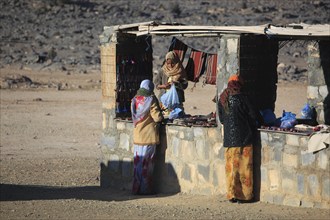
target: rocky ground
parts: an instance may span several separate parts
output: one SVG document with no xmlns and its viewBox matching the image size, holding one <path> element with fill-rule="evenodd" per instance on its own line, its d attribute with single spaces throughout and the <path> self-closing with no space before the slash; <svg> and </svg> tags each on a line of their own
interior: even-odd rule
<svg viewBox="0 0 330 220">
<path fill-rule="evenodd" d="M 97 0 L 1 0 L 0 5 L 0 67 L 11 65 L 25 66 L 35 69 L 63 70 L 69 73 L 73 71 L 85 74 L 92 69 L 99 69 L 100 60 L 99 53 L 99 36 L 102 32 L 104 26 L 150 21 L 165 22 L 169 23 L 174 22 L 190 25 L 261 25 L 271 23 L 275 25 L 286 25 L 292 23 L 323 24 L 330 23 L 329 13 L 330 5 L 330 0 L 291 0 L 289 4 L 286 0 L 209 0 L 201 1 L 197 0 L 175 1 L 134 0 L 130 1 L 119 0 L 115 1 Z M 285 67 L 279 78 L 298 80 L 306 68 L 287 61 L 293 57 L 296 61 L 306 56 L 305 46 L 300 43 L 291 42 L 279 52 L 285 57 L 279 58 L 280 62 L 284 61 Z M 156 38 L 153 40 L 155 64 L 154 68 L 158 69 L 171 39 Z M 212 51 L 216 50 L 216 45 L 212 39 L 203 39 L 203 41 L 194 40 L 185 42 L 199 50 Z"/>
<path fill-rule="evenodd" d="M 198 1 L 155 1 L 57 0 L 0 0 L 0 181 L 0 219 L 172 219 L 329 219 L 330 210 L 272 205 L 260 202 L 248 204 L 229 204 L 223 195 L 215 196 L 208 196 L 177 194 L 173 195 L 161 194 L 146 197 L 132 196 L 128 190 L 119 191 L 99 188 L 99 161 L 102 112 L 100 63 L 99 52 L 99 39 L 103 26 L 149 21 L 176 22 L 195 25 L 256 25 L 269 23 L 278 24 L 300 23 L 317 24 L 329 23 L 330 1 L 286 1 L 247 0 L 235 1 L 230 0 Z M 289 42 L 280 50 L 279 63 L 280 83 L 278 87 L 278 105 L 280 110 L 291 105 L 290 111 L 297 112 L 305 99 L 306 90 L 304 86 L 306 65 L 304 59 L 306 55 L 305 42 Z M 204 99 L 205 95 L 214 94 L 214 87 L 198 87 L 194 91 L 188 90 L 187 96 L 194 94 L 195 99 L 187 99 L 186 106 L 189 114 L 207 114 L 215 108 L 211 101 Z M 156 38 L 153 40 L 155 64 L 154 68 L 157 70 L 171 39 Z M 196 48 L 211 51 L 215 49 L 214 44 L 207 41 L 191 41 L 190 44 Z"/>
</svg>

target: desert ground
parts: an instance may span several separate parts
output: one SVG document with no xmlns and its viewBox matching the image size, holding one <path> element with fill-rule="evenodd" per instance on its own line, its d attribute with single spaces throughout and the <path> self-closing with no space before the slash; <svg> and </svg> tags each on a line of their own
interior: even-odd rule
<svg viewBox="0 0 330 220">
<path fill-rule="evenodd" d="M 224 195 L 211 196 L 191 195 L 180 193 L 174 195 L 160 194 L 149 196 L 141 196 L 131 195 L 130 190 L 119 190 L 100 188 L 99 183 L 99 169 L 101 125 L 101 107 L 100 72 L 96 71 L 85 74 L 73 73 L 69 75 L 65 72 L 36 71 L 31 69 L 3 68 L 1 72 L 1 79 L 28 77 L 33 82 L 28 85 L 23 82 L 19 83 L 13 88 L 0 90 L 1 107 L 0 112 L 1 124 L 0 148 L 1 152 L 0 181 L 1 186 L 0 219 L 328 219 L 330 215 L 330 210 L 314 208 L 291 207 L 258 202 L 246 204 L 232 204 L 227 201 Z M 191 85 L 186 92 L 187 100 L 185 104 L 188 114 L 207 114 L 216 106 L 208 99 L 214 91 L 214 86 L 198 86 L 191 92 Z M 283 94 L 300 94 L 294 99 L 304 99 L 304 85 L 290 83 L 279 85 L 279 94 L 282 98 L 278 104 L 284 107 L 292 106 L 292 97 Z M 62 88 L 61 84 L 67 86 Z"/>
</svg>

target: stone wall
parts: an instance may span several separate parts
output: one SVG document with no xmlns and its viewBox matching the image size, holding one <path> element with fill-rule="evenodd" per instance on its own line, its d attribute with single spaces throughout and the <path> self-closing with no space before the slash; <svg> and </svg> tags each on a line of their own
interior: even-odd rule
<svg viewBox="0 0 330 220">
<path fill-rule="evenodd" d="M 330 94 L 329 96 L 330 88 L 330 41 L 323 41 L 317 42 L 312 40 L 307 47 L 308 51 L 308 57 L 307 61 L 308 65 L 308 83 L 307 96 L 308 102 L 311 106 L 315 107 L 317 114 L 317 121 L 321 124 L 325 123 L 330 125 Z"/>
<path fill-rule="evenodd" d="M 330 148 L 314 153 L 307 153 L 308 136 L 265 132 L 260 132 L 259 141 L 255 144 L 254 157 L 254 171 L 255 197 L 261 201 L 292 206 L 330 208 Z M 182 192 L 192 194 L 217 195 L 226 193 L 225 174 L 224 148 L 222 144 L 221 126 L 213 128 L 173 126 L 163 125 L 161 129 L 161 144 L 157 150 L 156 173 L 156 187 L 159 192 L 173 193 Z M 116 129 L 110 136 L 103 136 L 102 144 L 101 186 L 119 188 L 130 190 L 132 178 L 133 164 L 132 123 L 115 120 L 106 124 L 113 124 Z"/>
<path fill-rule="evenodd" d="M 261 152 L 260 181 L 261 185 L 260 190 L 260 200 L 272 203 L 294 206 L 330 208 L 330 166 L 329 162 L 330 156 L 330 148 L 314 153 L 307 152 L 308 146 L 308 136 L 304 136 L 291 134 L 282 134 L 261 132 Z"/>
</svg>

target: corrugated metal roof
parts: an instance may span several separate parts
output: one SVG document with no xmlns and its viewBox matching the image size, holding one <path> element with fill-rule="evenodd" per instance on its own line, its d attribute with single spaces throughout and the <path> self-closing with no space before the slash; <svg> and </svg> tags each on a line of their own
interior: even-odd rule
<svg viewBox="0 0 330 220">
<path fill-rule="evenodd" d="M 249 34 L 266 35 L 273 38 L 296 39 L 323 39 L 330 40 L 330 25 L 328 24 L 310 25 L 302 23 L 298 24 L 292 24 L 284 26 L 278 26 L 270 24 L 255 26 L 199 26 L 185 25 L 173 23 L 169 24 L 163 23 L 159 23 L 152 21 L 147 22 L 120 25 L 109 27 L 105 27 L 105 29 L 110 28 L 114 31 L 119 32 L 136 35 L 136 36 L 147 35 L 157 35 L 188 36 L 214 36 L 226 34 Z"/>
</svg>

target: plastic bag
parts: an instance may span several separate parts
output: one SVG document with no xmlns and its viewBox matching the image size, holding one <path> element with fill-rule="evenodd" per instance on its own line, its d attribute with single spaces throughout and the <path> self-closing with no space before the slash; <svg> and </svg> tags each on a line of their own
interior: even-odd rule
<svg viewBox="0 0 330 220">
<path fill-rule="evenodd" d="M 181 108 L 175 108 L 170 112 L 169 117 L 169 119 L 174 119 L 181 118 L 184 114 L 184 113 Z"/>
<path fill-rule="evenodd" d="M 297 124 L 296 115 L 296 114 L 290 112 L 286 112 L 284 110 L 282 116 L 280 120 L 281 120 L 281 124 L 280 127 L 283 128 L 292 128 Z"/>
<path fill-rule="evenodd" d="M 312 109 L 308 103 L 301 109 L 301 118 L 304 119 L 312 119 L 313 110 Z"/>
<path fill-rule="evenodd" d="M 275 114 L 274 113 L 271 109 L 263 109 L 265 110 L 261 110 L 260 113 L 263 118 L 265 125 L 274 125 L 276 118 Z"/>
<path fill-rule="evenodd" d="M 172 84 L 170 89 L 164 94 L 160 97 L 160 101 L 162 102 L 163 106 L 164 106 L 168 109 L 172 110 L 173 109 L 180 104 L 178 95 L 174 84 Z"/>
</svg>

